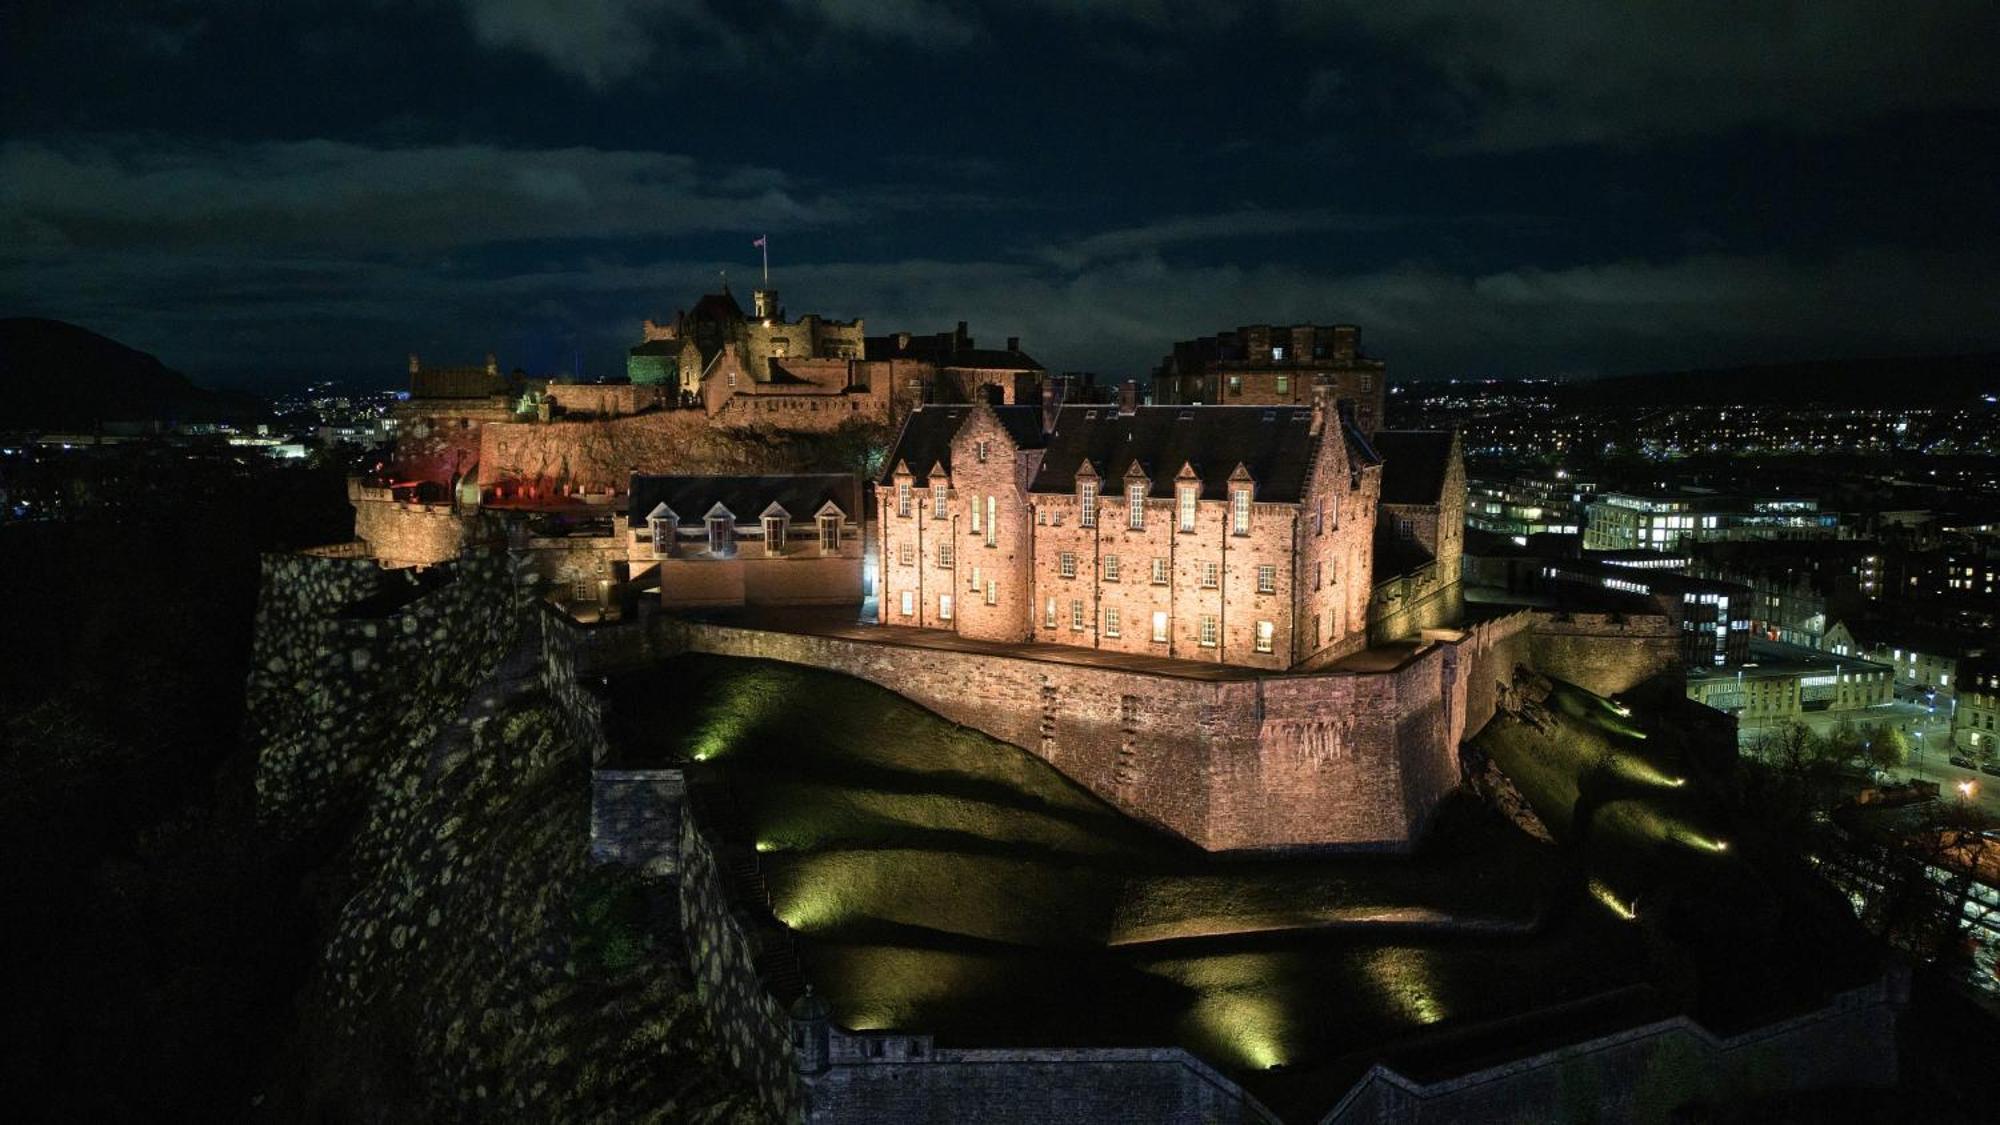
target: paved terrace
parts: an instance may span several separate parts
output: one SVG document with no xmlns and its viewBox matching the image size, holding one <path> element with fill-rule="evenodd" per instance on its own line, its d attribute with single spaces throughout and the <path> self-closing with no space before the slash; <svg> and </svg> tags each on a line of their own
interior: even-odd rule
<svg viewBox="0 0 2000 1125">
<path fill-rule="evenodd" d="M 1211 662 L 1147 656 L 1046 643 L 990 641 L 964 637 L 948 630 L 879 625 L 863 619 L 860 606 L 753 607 L 700 611 L 676 611 L 677 615 L 694 621 L 765 631 L 846 639 L 874 644 L 985 655 L 1209 681 L 1242 681 L 1295 674 Z M 1355 654 L 1306 674 L 1386 672 L 1401 666 L 1423 646 L 1421 641 L 1399 641 Z"/>
</svg>

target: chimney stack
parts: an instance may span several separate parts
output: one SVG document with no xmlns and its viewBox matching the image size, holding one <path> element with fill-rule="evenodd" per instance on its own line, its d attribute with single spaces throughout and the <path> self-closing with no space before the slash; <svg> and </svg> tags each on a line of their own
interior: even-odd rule
<svg viewBox="0 0 2000 1125">
<path fill-rule="evenodd" d="M 1124 415 L 1131 415 L 1135 413 L 1138 405 L 1138 394 L 1136 380 L 1128 379 L 1120 387 L 1119 414 Z"/>
<path fill-rule="evenodd" d="M 1332 387 L 1330 383 L 1325 381 L 1316 381 L 1312 388 L 1311 406 L 1312 410 L 1309 433 L 1313 435 L 1319 435 L 1325 427 L 1328 415 L 1333 408 Z"/>
<path fill-rule="evenodd" d="M 1018 353 L 1020 350 L 1020 338 L 1017 336 L 1011 336 L 1007 338 L 1007 345 L 1006 350 L 1011 353 Z"/>
</svg>

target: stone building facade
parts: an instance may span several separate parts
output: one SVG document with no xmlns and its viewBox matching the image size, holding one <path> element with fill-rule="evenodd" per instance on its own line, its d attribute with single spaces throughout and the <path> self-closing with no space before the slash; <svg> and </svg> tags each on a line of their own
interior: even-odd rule
<svg viewBox="0 0 2000 1125">
<path fill-rule="evenodd" d="M 775 476 L 634 476 L 630 484 L 627 537 L 630 579 L 656 582 L 661 605 L 674 608 L 758 605 L 859 604 L 863 594 L 864 517 L 859 480 L 847 474 L 803 474 Z"/>
<path fill-rule="evenodd" d="M 877 619 L 885 624 L 945 629 L 984 640 L 1029 641 L 1276 670 L 1331 662 L 1365 646 L 1383 464 L 1351 416 L 1324 403 L 1307 407 L 1139 407 L 1128 397 L 1116 406 L 930 405 L 912 413 L 877 485 L 882 588 Z M 1433 504 L 1431 538 L 1455 576 L 1461 534 Z M 1441 501 L 1462 520 L 1463 472 L 1438 468 L 1438 481 L 1457 480 L 1456 498 Z"/>
<path fill-rule="evenodd" d="M 1153 373 L 1154 401 L 1163 404 L 1256 405 L 1309 405 L 1318 392 L 1353 404 L 1356 424 L 1364 434 L 1372 435 L 1383 422 L 1386 390 L 1385 363 L 1360 354 L 1357 327 L 1346 325 L 1251 325 L 1203 338 L 1178 342 Z"/>
</svg>

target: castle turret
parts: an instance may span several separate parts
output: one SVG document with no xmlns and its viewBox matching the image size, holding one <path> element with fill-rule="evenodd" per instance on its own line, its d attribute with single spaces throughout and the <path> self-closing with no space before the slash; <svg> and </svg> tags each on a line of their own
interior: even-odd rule
<svg viewBox="0 0 2000 1125">
<path fill-rule="evenodd" d="M 777 290 L 769 288 L 753 289 L 753 314 L 755 318 L 768 321 L 779 319 L 780 315 Z"/>
<path fill-rule="evenodd" d="M 801 1076 L 812 1077 L 825 1073 L 830 1068 L 830 1005 L 815 995 L 809 983 L 803 995 L 792 1006 L 789 1014 L 794 1048 Z"/>
</svg>

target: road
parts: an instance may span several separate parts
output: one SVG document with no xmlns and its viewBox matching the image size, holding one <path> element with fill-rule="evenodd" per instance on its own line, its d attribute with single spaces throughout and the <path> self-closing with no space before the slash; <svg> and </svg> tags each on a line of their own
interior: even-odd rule
<svg viewBox="0 0 2000 1125">
<path fill-rule="evenodd" d="M 1952 753 L 1948 704 L 1933 711 L 1928 705 L 1901 699 L 1893 703 L 1858 711 L 1809 713 L 1798 720 L 1817 734 L 1824 734 L 1845 718 L 1863 727 L 1891 723 L 1903 729 L 1910 739 L 1911 751 L 1904 766 L 1889 770 L 1891 776 L 1918 778 L 1938 782 L 1942 799 L 1956 799 L 1958 784 L 1972 782 L 1975 803 L 1987 814 L 2000 817 L 2000 777 L 1952 766 L 1948 759 Z M 1745 724 L 1739 730 L 1741 747 L 1751 748 L 1760 736 L 1778 724 Z"/>
</svg>

